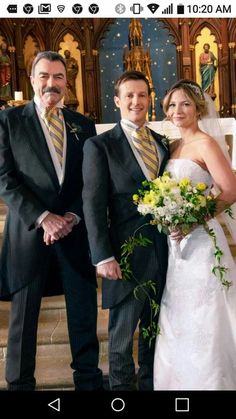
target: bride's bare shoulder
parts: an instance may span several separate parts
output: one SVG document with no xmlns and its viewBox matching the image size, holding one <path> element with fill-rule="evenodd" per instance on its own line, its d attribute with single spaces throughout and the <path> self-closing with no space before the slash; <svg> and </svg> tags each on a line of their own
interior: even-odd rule
<svg viewBox="0 0 236 419">
<path fill-rule="evenodd" d="M 204 132 L 200 139 L 199 144 L 201 147 L 205 147 L 207 148 L 215 146 L 217 147 L 217 143 L 215 139 L 209 135 L 205 133 Z"/>
</svg>

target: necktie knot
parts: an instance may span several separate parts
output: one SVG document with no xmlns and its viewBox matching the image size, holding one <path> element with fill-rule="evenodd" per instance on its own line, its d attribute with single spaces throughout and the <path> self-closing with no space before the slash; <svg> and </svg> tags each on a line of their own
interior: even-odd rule
<svg viewBox="0 0 236 419">
<path fill-rule="evenodd" d="M 47 123 L 50 122 L 51 118 L 55 117 L 58 118 L 59 118 L 59 109 L 57 108 L 45 108 L 42 113 L 41 115 L 43 120 Z"/>
<path fill-rule="evenodd" d="M 139 128 L 135 130 L 136 135 L 139 139 L 140 138 L 141 141 L 146 139 L 147 137 L 147 130 L 145 126 L 140 128 Z"/>
</svg>

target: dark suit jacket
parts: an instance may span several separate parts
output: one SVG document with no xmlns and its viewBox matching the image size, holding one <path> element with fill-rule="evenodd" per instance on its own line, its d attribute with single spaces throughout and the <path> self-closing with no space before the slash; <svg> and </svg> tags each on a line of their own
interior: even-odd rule
<svg viewBox="0 0 236 419">
<path fill-rule="evenodd" d="M 113 129 L 88 140 L 85 144 L 83 170 L 84 181 L 83 198 L 85 219 L 87 227 L 92 260 L 94 264 L 113 256 L 120 261 L 121 246 L 134 232 L 140 226 L 149 221 L 149 217 L 145 218 L 138 213 L 137 209 L 132 200 L 132 195 L 137 192 L 145 178 L 121 127 L 119 122 Z M 145 248 L 137 248 L 132 256 L 131 262 L 133 272 L 138 279 L 143 282 L 150 279 L 159 281 L 159 289 L 161 294 L 164 284 L 167 265 L 167 248 L 166 237 L 158 232 L 153 226 L 148 225 L 141 229 L 140 233 L 152 240 L 153 244 Z M 137 284 L 133 281 L 103 279 L 103 308 L 112 307 L 124 299 L 134 288 Z M 163 172 L 169 153 L 167 148 L 162 142 L 162 136 L 152 131 L 153 136 L 164 153 L 164 158 L 161 165 L 159 175 Z"/>
<path fill-rule="evenodd" d="M 10 108 L 5 111 L 0 112 L 0 196 L 5 202 L 9 209 L 5 226 L 3 244 L 0 261 L 0 297 L 6 297 L 25 286 L 29 282 L 47 274 L 51 252 L 51 246 L 46 246 L 43 241 L 43 228 L 35 229 L 35 221 L 45 210 L 62 215 L 69 210 L 83 219 L 82 200 L 81 196 L 82 184 L 82 167 L 83 147 L 85 139 L 96 134 L 95 126 L 92 121 L 80 114 L 64 108 L 63 113 L 65 122 L 78 127 L 79 142 L 66 123 L 67 137 L 67 150 L 64 182 L 60 187 L 43 132 L 35 108 L 34 101 L 24 106 Z M 55 244 L 61 246 L 65 257 L 69 257 L 77 270 L 95 281 L 94 271 L 89 261 L 87 237 L 84 221 L 81 221 L 67 237 Z M 58 294 L 58 289 L 48 290 L 48 295 Z M 53 277 L 49 280 L 53 284 Z"/>
</svg>

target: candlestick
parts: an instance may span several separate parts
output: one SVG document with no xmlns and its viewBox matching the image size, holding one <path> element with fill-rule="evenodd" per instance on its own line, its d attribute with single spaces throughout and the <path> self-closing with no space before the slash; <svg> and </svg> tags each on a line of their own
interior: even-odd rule
<svg viewBox="0 0 236 419">
<path fill-rule="evenodd" d="M 23 99 L 23 92 L 21 91 L 15 91 L 14 93 L 14 97 L 16 101 L 22 101 Z"/>
</svg>

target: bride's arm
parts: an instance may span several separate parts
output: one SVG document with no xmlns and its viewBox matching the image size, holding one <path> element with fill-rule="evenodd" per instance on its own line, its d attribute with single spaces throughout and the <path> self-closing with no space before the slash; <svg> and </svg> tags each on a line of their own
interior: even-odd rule
<svg viewBox="0 0 236 419">
<path fill-rule="evenodd" d="M 231 168 L 227 160 L 224 155 L 219 146 L 213 138 L 208 138 L 210 139 L 202 144 L 201 152 L 201 156 L 207 168 L 220 192 L 217 197 L 217 204 L 216 215 L 220 214 L 223 211 L 229 206 L 236 202 L 236 177 Z"/>
</svg>

